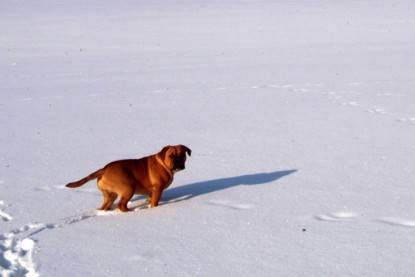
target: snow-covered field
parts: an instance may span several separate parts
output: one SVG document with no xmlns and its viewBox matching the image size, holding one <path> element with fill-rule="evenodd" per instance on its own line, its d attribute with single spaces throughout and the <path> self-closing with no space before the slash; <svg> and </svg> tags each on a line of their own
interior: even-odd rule
<svg viewBox="0 0 415 277">
<path fill-rule="evenodd" d="M 89 1 L 9 1 L 0 3 L 0 276 L 372 276 L 415 276 L 415 1 L 106 1 Z M 83 177 L 113 160 L 146 156 L 158 152 L 164 145 L 180 143 L 193 149 L 184 171 L 177 174 L 172 186 L 163 194 L 161 207 L 147 209 L 144 197 L 135 197 L 129 206 L 137 209 L 129 213 L 97 213 L 102 198 L 94 182 L 73 190 L 65 188 L 65 184 Z"/>
</svg>

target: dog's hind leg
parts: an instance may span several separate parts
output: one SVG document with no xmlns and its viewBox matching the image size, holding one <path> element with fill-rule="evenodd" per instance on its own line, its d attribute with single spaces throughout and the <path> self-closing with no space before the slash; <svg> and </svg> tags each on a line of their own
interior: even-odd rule
<svg viewBox="0 0 415 277">
<path fill-rule="evenodd" d="M 118 208 L 123 212 L 127 212 L 131 210 L 127 207 L 128 202 L 130 201 L 134 194 L 134 191 L 131 185 L 131 189 L 125 189 L 120 195 L 120 200 L 118 204 Z"/>
<path fill-rule="evenodd" d="M 102 191 L 103 197 L 104 198 L 102 206 L 98 209 L 106 211 L 110 210 L 115 200 L 117 199 L 118 195 L 115 193 L 114 192 Z"/>
</svg>

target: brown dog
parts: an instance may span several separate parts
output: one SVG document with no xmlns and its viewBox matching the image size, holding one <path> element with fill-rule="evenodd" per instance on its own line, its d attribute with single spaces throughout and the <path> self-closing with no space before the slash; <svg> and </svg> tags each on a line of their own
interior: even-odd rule
<svg viewBox="0 0 415 277">
<path fill-rule="evenodd" d="M 185 169 L 186 153 L 191 156 L 191 150 L 187 147 L 183 145 L 166 146 L 157 154 L 138 159 L 122 160 L 112 162 L 108 164 L 103 168 L 76 182 L 69 183 L 65 186 L 72 188 L 80 187 L 89 181 L 94 179 L 98 179 L 98 187 L 102 192 L 104 200 L 100 210 L 110 210 L 112 205 L 119 195 L 121 197 L 117 207 L 124 212 L 129 211 L 127 204 L 134 194 L 145 194 L 149 195 L 150 207 L 156 207 L 160 199 L 163 190 L 169 187 L 173 180 L 174 173 Z"/>
</svg>

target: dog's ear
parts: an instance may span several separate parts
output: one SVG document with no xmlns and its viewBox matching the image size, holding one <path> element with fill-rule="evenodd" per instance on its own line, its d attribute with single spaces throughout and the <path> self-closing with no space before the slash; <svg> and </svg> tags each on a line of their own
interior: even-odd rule
<svg viewBox="0 0 415 277">
<path fill-rule="evenodd" d="M 191 148 L 190 150 L 187 146 L 181 145 L 180 146 L 185 149 L 186 153 L 190 156 L 191 156 Z"/>
<path fill-rule="evenodd" d="M 163 160 L 165 157 L 165 155 L 168 150 L 171 146 L 170 145 L 163 147 L 163 148 L 160 152 L 160 154 Z"/>
</svg>

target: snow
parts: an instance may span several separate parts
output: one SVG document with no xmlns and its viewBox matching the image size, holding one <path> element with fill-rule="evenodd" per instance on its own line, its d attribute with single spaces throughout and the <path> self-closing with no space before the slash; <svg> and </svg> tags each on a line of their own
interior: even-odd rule
<svg viewBox="0 0 415 277">
<path fill-rule="evenodd" d="M 387 276 L 413 276 L 415 252 L 413 237 L 415 224 L 414 193 L 415 119 L 415 3 L 410 1 L 169 1 L 16 1 L 1 4 L 0 13 L 0 169 L 0 276 Z M 103 199 L 93 181 L 78 189 L 67 189 L 63 185 L 83 177 L 113 160 L 146 156 L 158 152 L 164 145 L 181 143 L 193 149 L 184 171 L 177 173 L 171 187 L 163 193 L 160 207 L 148 209 L 144 197 L 136 196 L 129 205 L 136 210 L 129 213 L 95 211 Z"/>
</svg>

